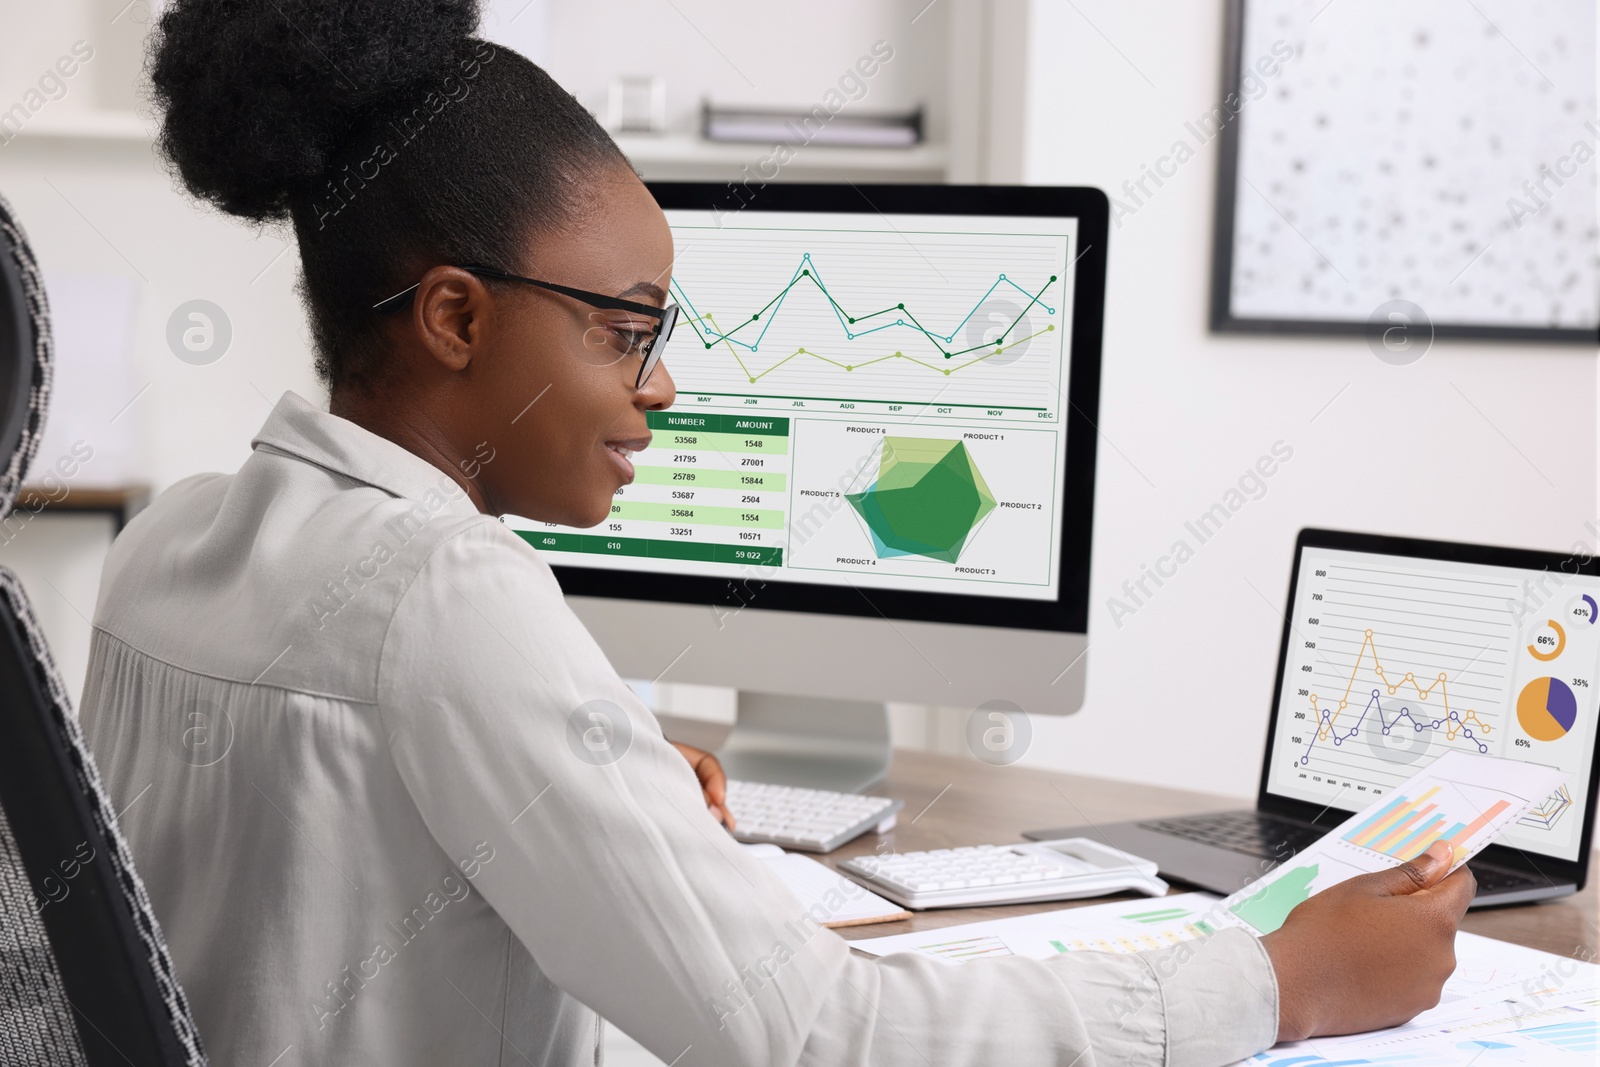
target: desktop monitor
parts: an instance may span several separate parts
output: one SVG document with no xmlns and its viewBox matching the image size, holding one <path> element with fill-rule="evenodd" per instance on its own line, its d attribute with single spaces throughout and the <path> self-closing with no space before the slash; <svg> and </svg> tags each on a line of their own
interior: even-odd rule
<svg viewBox="0 0 1600 1067">
<path fill-rule="evenodd" d="M 588 530 L 506 518 L 552 564 L 572 605 L 625 677 L 738 687 L 739 718 L 722 758 L 733 777 L 859 789 L 887 769 L 887 700 L 993 709 L 1003 737 L 1028 715 L 1073 713 L 1083 700 L 1108 200 L 1089 188 L 651 183 L 676 242 L 670 296 L 682 312 L 662 361 L 676 382 L 676 404 L 649 416 L 653 444 L 633 457 L 637 478 L 618 493 L 607 522 Z"/>
</svg>

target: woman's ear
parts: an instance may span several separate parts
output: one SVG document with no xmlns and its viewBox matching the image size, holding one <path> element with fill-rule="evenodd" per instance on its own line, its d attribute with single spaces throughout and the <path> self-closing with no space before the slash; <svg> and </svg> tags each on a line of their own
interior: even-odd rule
<svg viewBox="0 0 1600 1067">
<path fill-rule="evenodd" d="M 412 327 L 417 338 L 431 357 L 447 370 L 460 371 L 466 368 L 485 342 L 492 315 L 492 303 L 483 280 L 474 274 L 453 266 L 438 266 L 429 270 L 421 280 L 411 306 Z"/>
</svg>

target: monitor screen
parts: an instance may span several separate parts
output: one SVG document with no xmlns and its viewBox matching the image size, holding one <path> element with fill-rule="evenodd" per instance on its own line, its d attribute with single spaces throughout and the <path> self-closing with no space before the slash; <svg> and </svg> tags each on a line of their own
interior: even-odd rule
<svg viewBox="0 0 1600 1067">
<path fill-rule="evenodd" d="M 1553 766 L 1572 773 L 1566 785 L 1540 802 L 1500 837 L 1500 844 L 1565 860 L 1578 860 L 1595 751 L 1597 670 L 1600 661 L 1600 576 L 1302 546 L 1266 780 L 1267 792 L 1343 811 L 1359 811 L 1445 752 L 1459 750 Z M 1404 832 L 1449 837 L 1450 826 L 1433 826 L 1420 813 Z"/>
<path fill-rule="evenodd" d="M 1080 218 L 1052 215 L 922 213 L 891 210 L 737 210 L 666 208 L 676 246 L 670 296 L 682 313 L 662 360 L 677 385 L 673 407 L 648 414 L 653 444 L 633 457 L 636 479 L 617 494 L 607 521 L 591 530 L 506 518 L 553 565 L 730 581 L 746 579 L 858 590 L 1055 602 L 1061 597 L 1075 291 L 1080 257 Z"/>
</svg>

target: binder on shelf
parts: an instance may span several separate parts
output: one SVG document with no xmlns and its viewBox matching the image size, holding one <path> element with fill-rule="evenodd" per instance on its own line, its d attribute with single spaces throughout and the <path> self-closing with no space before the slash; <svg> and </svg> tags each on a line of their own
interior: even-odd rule
<svg viewBox="0 0 1600 1067">
<path fill-rule="evenodd" d="M 831 112 L 819 105 L 811 109 L 771 109 L 713 105 L 708 100 L 702 107 L 702 136 L 709 141 L 742 143 L 783 144 L 793 147 L 812 145 L 839 147 L 913 147 L 923 140 L 923 114 L 921 108 L 906 114 Z"/>
</svg>

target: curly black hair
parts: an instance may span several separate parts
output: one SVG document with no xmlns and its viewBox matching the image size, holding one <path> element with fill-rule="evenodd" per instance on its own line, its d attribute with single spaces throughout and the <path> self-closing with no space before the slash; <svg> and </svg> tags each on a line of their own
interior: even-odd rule
<svg viewBox="0 0 1600 1067">
<path fill-rule="evenodd" d="M 527 239 L 570 216 L 583 202 L 584 176 L 627 160 L 594 118 L 539 67 L 510 49 L 476 38 L 481 0 L 174 0 L 164 11 L 152 37 L 149 64 L 153 101 L 164 114 L 158 147 L 187 191 L 226 212 L 259 223 L 292 222 L 301 258 L 300 293 L 311 321 L 319 375 L 332 388 L 371 389 L 385 377 L 385 352 L 372 304 L 412 283 L 429 267 L 441 263 L 487 263 L 519 271 Z"/>
</svg>

